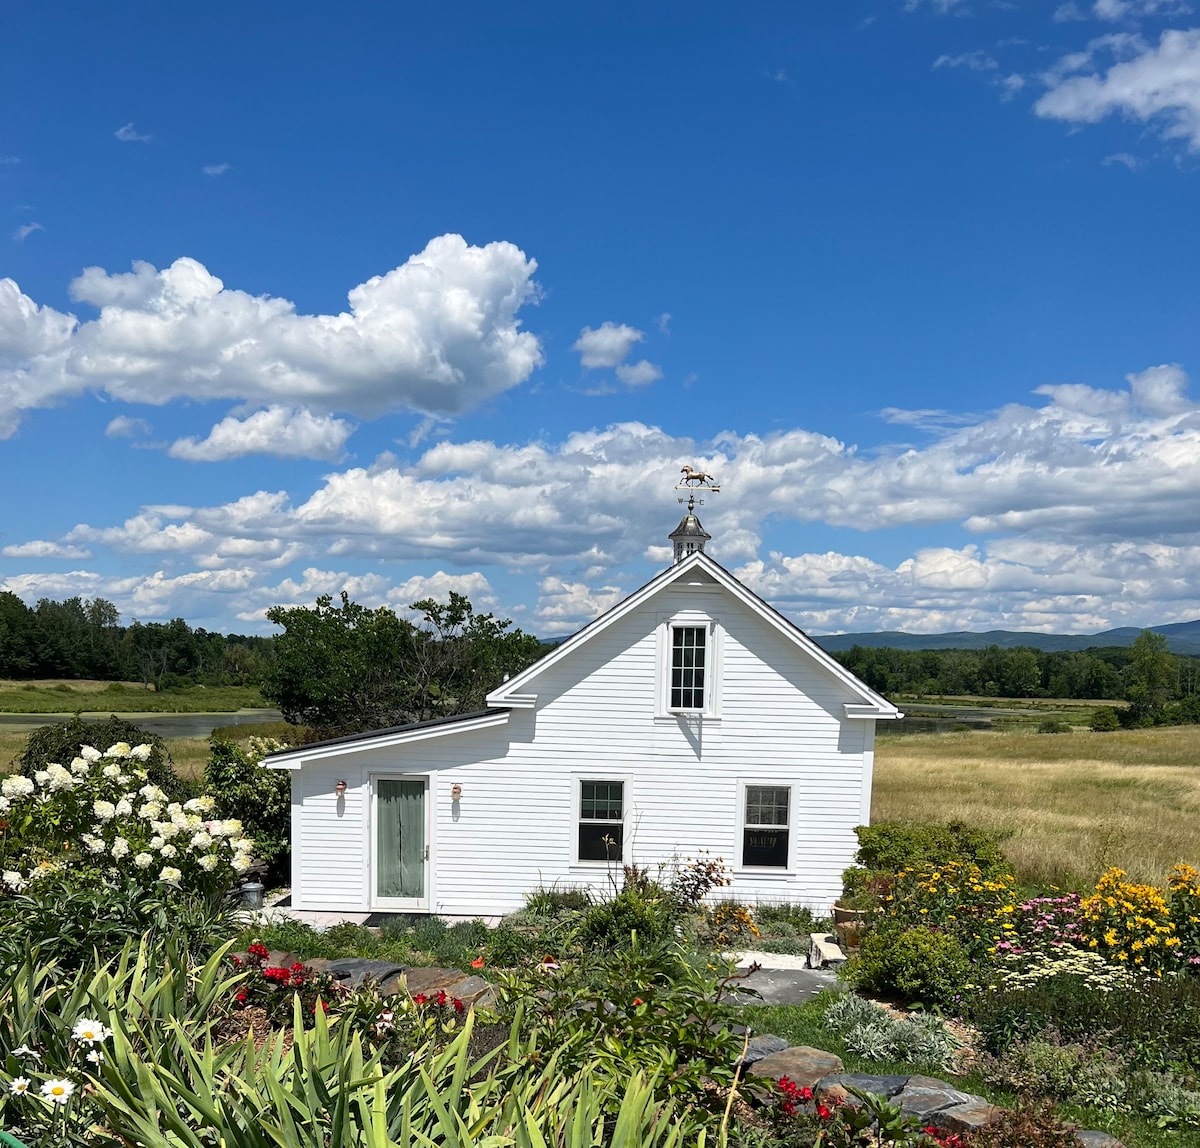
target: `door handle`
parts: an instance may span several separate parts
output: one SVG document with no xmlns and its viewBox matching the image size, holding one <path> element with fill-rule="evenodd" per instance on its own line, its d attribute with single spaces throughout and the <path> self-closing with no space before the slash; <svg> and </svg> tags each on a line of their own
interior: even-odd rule
<svg viewBox="0 0 1200 1148">
<path fill-rule="evenodd" d="M 430 848 L 427 843 L 424 847 L 424 860 L 427 861 L 429 860 L 430 852 Z"/>
</svg>

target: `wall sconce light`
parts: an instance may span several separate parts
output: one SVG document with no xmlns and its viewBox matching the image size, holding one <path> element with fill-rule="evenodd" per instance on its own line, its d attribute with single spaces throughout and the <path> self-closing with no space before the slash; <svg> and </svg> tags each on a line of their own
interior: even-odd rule
<svg viewBox="0 0 1200 1148">
<path fill-rule="evenodd" d="M 462 788 L 461 784 L 456 783 L 451 786 L 451 800 L 456 802 L 460 800 L 462 796 Z"/>
<path fill-rule="evenodd" d="M 340 799 L 344 798 L 346 792 L 348 787 L 347 782 L 343 779 L 339 779 L 334 786 L 334 790 L 337 798 Z"/>
</svg>

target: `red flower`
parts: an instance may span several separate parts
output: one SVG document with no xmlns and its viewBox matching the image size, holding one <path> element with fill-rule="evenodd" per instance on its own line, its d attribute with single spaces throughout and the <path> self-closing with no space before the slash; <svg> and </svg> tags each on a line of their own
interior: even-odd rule
<svg viewBox="0 0 1200 1148">
<path fill-rule="evenodd" d="M 248 948 L 248 952 L 250 956 L 265 960 L 269 955 L 269 951 L 266 946 L 259 942 L 254 942 Z"/>
<path fill-rule="evenodd" d="M 634 998 L 633 1002 L 632 1002 L 635 1007 L 640 1006 L 645 1002 L 640 998 Z"/>
<path fill-rule="evenodd" d="M 817 1113 L 820 1118 L 824 1120 L 829 1118 L 831 1114 L 831 1110 L 826 1105 L 822 1104 L 817 1107 Z"/>
<path fill-rule="evenodd" d="M 243 1004 L 247 1001 L 247 996 L 246 992 L 242 991 L 236 995 L 236 1000 L 239 1004 Z"/>
<path fill-rule="evenodd" d="M 305 966 L 300 962 L 295 962 L 291 967 L 291 971 L 294 973 L 302 973 Z"/>
<path fill-rule="evenodd" d="M 427 1003 L 429 998 L 424 993 L 417 993 L 412 999 L 415 1004 L 419 1005 L 423 1005 Z"/>
<path fill-rule="evenodd" d="M 481 956 L 471 961 L 471 967 L 475 969 L 479 969 L 483 968 L 485 963 L 484 958 Z"/>
<path fill-rule="evenodd" d="M 439 990 L 436 995 L 435 1002 L 438 1006 L 445 1006 L 448 999 L 446 992 L 443 990 Z"/>
<path fill-rule="evenodd" d="M 235 955 L 232 958 L 232 963 L 237 967 L 241 967 L 243 963 L 242 959 L 239 956 Z"/>
<path fill-rule="evenodd" d="M 811 1087 L 805 1087 L 799 1090 L 799 1092 L 801 1099 L 808 1101 L 813 1098 L 813 1091 Z"/>
<path fill-rule="evenodd" d="M 453 1001 L 453 1007 L 456 1013 L 461 1014 L 465 1011 L 465 1004 L 461 999 L 455 998 Z"/>
</svg>

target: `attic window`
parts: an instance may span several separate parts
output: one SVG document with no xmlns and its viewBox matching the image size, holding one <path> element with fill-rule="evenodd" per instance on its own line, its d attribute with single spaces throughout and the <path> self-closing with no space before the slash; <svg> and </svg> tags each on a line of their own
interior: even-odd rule
<svg viewBox="0 0 1200 1148">
<path fill-rule="evenodd" d="M 578 860 L 583 861 L 620 861 L 623 857 L 623 782 L 611 780 L 582 780 L 580 784 L 580 805 L 578 829 Z"/>
<path fill-rule="evenodd" d="M 705 707 L 705 679 L 708 627 L 677 625 L 671 627 L 671 645 L 669 709 L 673 711 L 703 711 Z"/>
</svg>

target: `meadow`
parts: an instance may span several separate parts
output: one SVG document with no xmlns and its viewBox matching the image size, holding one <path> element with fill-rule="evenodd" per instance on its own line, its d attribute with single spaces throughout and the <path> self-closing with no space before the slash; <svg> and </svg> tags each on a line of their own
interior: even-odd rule
<svg viewBox="0 0 1200 1148">
<path fill-rule="evenodd" d="M 1079 729 L 1063 734 L 980 731 L 882 737 L 877 741 L 872 821 L 905 820 L 961 821 L 974 826 L 1011 833 L 1003 847 L 1021 880 L 1072 887 L 1090 884 L 1109 864 L 1125 869 L 1134 880 L 1159 884 L 1170 866 L 1180 861 L 1200 862 L 1200 727 L 1183 726 L 1100 733 Z"/>
<path fill-rule="evenodd" d="M 256 686 L 188 686 L 157 691 L 134 682 L 46 679 L 27 681 L 0 679 L 0 713 L 25 714 L 73 713 L 78 710 L 87 713 L 201 713 L 234 711 L 245 708 L 258 708 L 266 705 Z"/>
</svg>

